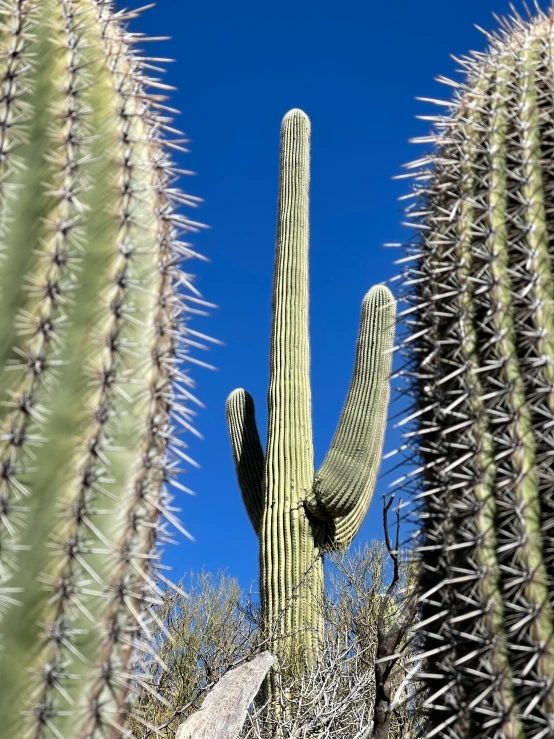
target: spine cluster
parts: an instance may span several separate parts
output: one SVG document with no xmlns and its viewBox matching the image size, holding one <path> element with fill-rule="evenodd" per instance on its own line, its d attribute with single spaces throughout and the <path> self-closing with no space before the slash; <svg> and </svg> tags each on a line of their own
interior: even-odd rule
<svg viewBox="0 0 554 739">
<path fill-rule="evenodd" d="M 165 101 L 168 88 L 150 75 L 158 64 L 133 48 L 144 39 L 125 28 L 136 13 L 115 13 L 108 0 L 8 0 L 0 10 L 0 246 L 0 510 L 0 670 L 3 676 L 0 704 L 6 735 L 26 737 L 114 737 L 125 734 L 139 637 L 148 636 L 148 605 L 156 601 L 157 545 L 169 537 L 168 523 L 178 527 L 168 486 L 183 487 L 174 479 L 182 462 L 190 462 L 178 428 L 192 430 L 191 381 L 188 374 L 189 346 L 198 344 L 185 319 L 201 299 L 179 265 L 194 255 L 184 237 L 199 226 L 180 213 L 179 206 L 196 202 L 172 185 L 178 173 L 169 151 L 183 149 Z"/>
<path fill-rule="evenodd" d="M 448 82 L 457 89 L 445 115 L 434 116 L 435 132 L 424 141 L 433 145 L 433 153 L 411 165 L 416 201 L 408 210 L 416 232 L 404 259 L 404 296 L 409 306 L 401 315 L 407 330 L 403 348 L 407 363 L 402 371 L 414 400 L 407 437 L 415 467 L 401 483 L 412 487 L 421 534 L 423 678 L 428 688 L 429 737 L 521 739 L 552 736 L 554 705 L 554 540 L 553 536 L 554 364 L 554 228 L 552 219 L 554 186 L 554 35 L 552 19 L 542 14 L 528 21 L 515 16 L 490 41 L 488 52 L 460 60 L 466 71 L 465 82 Z"/>
</svg>

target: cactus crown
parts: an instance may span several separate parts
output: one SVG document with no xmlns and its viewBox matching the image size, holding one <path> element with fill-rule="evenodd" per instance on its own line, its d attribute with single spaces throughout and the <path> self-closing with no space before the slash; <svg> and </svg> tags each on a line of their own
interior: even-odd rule
<svg viewBox="0 0 554 739">
<path fill-rule="evenodd" d="M 3 735 L 33 738 L 128 736 L 124 725 L 130 693 L 133 656 L 138 637 L 148 633 L 148 605 L 155 600 L 156 545 L 168 538 L 167 522 L 179 525 L 172 511 L 167 484 L 174 484 L 180 461 L 188 461 L 186 447 L 173 427 L 190 428 L 190 380 L 185 367 L 192 333 L 183 323 L 195 300 L 190 278 L 178 266 L 194 254 L 182 236 L 199 226 L 178 213 L 178 206 L 196 201 L 172 186 L 178 172 L 169 151 L 182 148 L 179 139 L 170 140 L 172 112 L 165 104 L 165 85 L 150 76 L 157 63 L 132 48 L 144 38 L 125 29 L 137 11 L 115 13 L 108 0 L 6 0 L 0 9 L 0 243 L 0 631 L 2 635 L 0 709 Z"/>
<path fill-rule="evenodd" d="M 301 659 L 313 659 L 320 637 L 323 578 L 322 551 L 345 548 L 356 534 L 369 507 L 381 456 L 389 393 L 389 378 L 396 306 L 388 287 L 376 286 L 364 297 L 354 372 L 346 403 L 327 457 L 316 475 L 313 466 L 308 309 L 309 183 L 310 120 L 301 110 L 291 110 L 283 119 L 281 130 L 281 157 L 276 256 L 273 292 L 273 319 L 270 358 L 269 414 L 267 448 L 264 453 L 255 424 L 254 401 L 242 388 L 233 392 L 227 402 L 228 425 L 237 473 L 248 514 L 260 541 L 260 581 L 265 627 L 277 635 L 275 647 L 281 653 L 293 643 Z"/>
<path fill-rule="evenodd" d="M 554 28 L 550 17 L 542 12 L 526 21 L 514 13 L 489 40 L 488 51 L 459 60 L 467 75 L 462 83 L 443 80 L 456 89 L 445 115 L 433 116 L 434 132 L 421 141 L 434 145 L 432 153 L 411 165 L 416 204 L 407 209 L 417 232 L 405 256 L 404 291 L 408 307 L 401 314 L 407 330 L 404 373 L 415 401 L 409 418 L 408 445 L 418 461 L 415 469 L 400 483 L 412 487 L 421 537 L 424 679 L 428 686 L 429 736 L 517 738 L 551 736 L 554 707 L 554 541 L 552 534 L 554 503 L 552 496 L 554 433 L 554 187 Z"/>
</svg>

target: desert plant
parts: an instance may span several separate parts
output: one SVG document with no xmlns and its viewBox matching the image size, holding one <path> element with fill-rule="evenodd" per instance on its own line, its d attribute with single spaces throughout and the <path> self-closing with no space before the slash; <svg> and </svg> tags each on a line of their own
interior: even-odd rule
<svg viewBox="0 0 554 739">
<path fill-rule="evenodd" d="M 353 552 L 331 554 L 328 581 L 324 601 L 319 607 L 325 626 L 317 661 L 302 674 L 295 677 L 293 687 L 281 672 L 275 675 L 280 710 L 268 712 L 261 696 L 251 710 L 242 734 L 242 739 L 270 739 L 279 728 L 286 737 L 313 737 L 317 739 L 368 739 L 372 738 L 375 695 L 375 661 L 379 643 L 380 611 L 389 589 L 391 569 L 386 546 L 375 542 Z M 234 578 L 221 571 L 217 576 L 206 573 L 188 575 L 181 583 L 182 591 L 165 591 L 162 603 L 155 607 L 156 619 L 152 626 L 154 648 L 145 653 L 141 666 L 140 694 L 133 707 L 137 718 L 129 724 L 141 739 L 174 736 L 177 726 L 201 707 L 206 696 L 221 677 L 265 648 L 269 640 L 263 632 L 257 597 L 243 594 Z M 389 684 L 391 694 L 390 739 L 413 738 L 420 722 L 420 698 L 412 676 L 410 633 L 405 632 L 398 647 L 399 656 L 391 672 Z M 386 627 L 394 624 L 410 597 L 416 579 L 412 558 L 405 556 L 399 560 L 400 587 L 388 601 L 384 618 Z"/>
<path fill-rule="evenodd" d="M 248 515 L 259 538 L 261 605 L 266 633 L 272 635 L 271 649 L 300 665 L 315 662 L 324 620 L 318 606 L 323 594 L 323 552 L 346 548 L 357 532 L 369 507 L 380 462 L 389 396 L 389 378 L 396 306 L 389 289 L 383 286 L 374 286 L 364 298 L 353 378 L 337 430 L 324 463 L 314 478 L 309 363 L 308 304 L 309 186 L 310 121 L 303 112 L 295 109 L 286 114 L 282 122 L 276 259 L 273 292 L 273 319 L 270 356 L 269 418 L 266 453 L 262 450 L 254 414 L 254 401 L 242 388 L 231 393 L 227 403 L 228 426 L 239 482 Z"/>
<path fill-rule="evenodd" d="M 126 24 L 137 12 L 115 13 L 109 0 L 5 0 L 0 7 L 0 242 L 0 596 L 0 712 L 3 736 L 29 739 L 130 736 L 124 726 L 132 674 L 132 655 L 137 637 L 148 630 L 146 606 L 154 599 L 150 570 L 155 563 L 157 541 L 166 537 L 165 519 L 175 522 L 166 485 L 176 482 L 177 460 L 189 459 L 174 426 L 190 427 L 190 380 L 182 365 L 194 336 L 185 326 L 186 298 L 195 299 L 189 278 L 179 268 L 180 262 L 194 254 L 181 236 L 198 225 L 179 214 L 178 206 L 195 202 L 173 186 L 177 171 L 169 153 L 181 143 L 172 137 L 171 112 L 164 104 L 166 86 L 151 76 L 155 61 L 132 49 L 144 36 L 127 31 Z"/>
<path fill-rule="evenodd" d="M 251 599 L 245 597 L 236 579 L 221 571 L 215 576 L 208 572 L 191 573 L 181 580 L 178 589 L 164 589 L 161 601 L 155 607 L 156 620 L 152 625 L 152 638 L 138 667 L 139 694 L 134 704 L 135 718 L 129 722 L 136 734 L 144 739 L 156 736 L 173 737 L 179 723 L 200 708 L 207 693 L 225 673 L 263 648 L 257 610 Z M 141 734 L 142 726 L 150 727 Z"/>
<path fill-rule="evenodd" d="M 554 398 L 553 159 L 554 147 L 554 16 L 539 12 L 525 21 L 515 13 L 496 35 L 488 34 L 488 51 L 459 60 L 466 73 L 464 81 L 445 81 L 457 90 L 444 115 L 433 116 L 435 131 L 423 140 L 434 145 L 432 153 L 412 165 L 417 203 L 409 210 L 418 234 L 408 248 L 404 286 L 408 309 L 401 314 L 408 326 L 406 370 L 414 400 L 408 437 L 420 463 L 401 483 L 413 480 L 421 538 L 424 680 L 428 688 L 429 736 L 519 739 L 554 735 L 554 576 L 553 501 Z"/>
</svg>

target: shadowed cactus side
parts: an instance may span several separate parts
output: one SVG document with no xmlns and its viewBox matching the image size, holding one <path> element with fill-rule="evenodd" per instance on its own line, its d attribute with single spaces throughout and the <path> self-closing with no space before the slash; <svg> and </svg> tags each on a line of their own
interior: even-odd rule
<svg viewBox="0 0 554 739">
<path fill-rule="evenodd" d="M 190 428 L 190 379 L 181 367 L 194 334 L 184 327 L 189 298 L 195 300 L 189 278 L 178 265 L 193 254 L 182 236 L 196 226 L 178 212 L 179 205 L 195 203 L 172 185 L 178 172 L 169 156 L 180 140 L 171 140 L 171 110 L 164 105 L 166 87 L 150 76 L 155 63 L 132 49 L 142 36 L 129 33 L 123 25 L 137 13 L 115 13 L 108 0 L 6 0 L 0 9 L 0 525 L 0 712 L 3 736 L 30 739 L 128 736 L 124 726 L 133 674 L 132 655 L 139 636 L 147 634 L 148 605 L 156 596 L 150 575 L 156 559 L 156 544 L 167 538 L 166 521 L 175 524 L 166 484 L 174 484 L 179 460 L 189 460 L 175 427 Z"/>
<path fill-rule="evenodd" d="M 404 284 L 408 308 L 402 315 L 408 327 L 406 373 L 415 399 L 409 437 L 421 466 L 401 481 L 404 486 L 412 479 L 421 531 L 423 680 L 428 688 L 429 737 L 518 739 L 554 736 L 554 693 L 554 465 L 554 219 L 554 18 L 541 13 L 526 21 L 515 15 L 489 43 L 488 51 L 460 60 L 467 77 L 460 83 L 446 81 L 457 89 L 445 115 L 435 117 L 435 133 L 424 141 L 435 144 L 433 154 L 413 164 L 417 205 L 409 210 L 418 234 L 408 248 Z"/>
<path fill-rule="evenodd" d="M 329 451 L 321 468 L 314 476 L 309 365 L 310 360 L 308 322 L 309 168 L 310 122 L 301 110 L 291 110 L 283 119 L 281 131 L 281 154 L 276 257 L 273 293 L 273 319 L 270 359 L 269 415 L 267 449 L 263 451 L 256 426 L 253 399 L 244 389 L 234 390 L 227 402 L 227 419 L 237 473 L 246 509 L 260 542 L 260 582 L 262 610 L 266 631 L 271 635 L 272 649 L 300 664 L 313 661 L 317 653 L 322 628 L 323 552 L 345 548 L 354 538 L 369 507 L 380 462 L 389 398 L 389 379 L 395 319 L 395 303 L 388 288 L 376 285 L 364 298 L 353 378 L 342 415 Z"/>
</svg>

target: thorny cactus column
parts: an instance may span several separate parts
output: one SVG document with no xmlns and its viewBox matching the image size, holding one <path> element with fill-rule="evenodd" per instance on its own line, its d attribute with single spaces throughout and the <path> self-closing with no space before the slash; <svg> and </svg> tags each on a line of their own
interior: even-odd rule
<svg viewBox="0 0 554 739">
<path fill-rule="evenodd" d="M 375 286 L 364 298 L 354 373 L 346 403 L 328 455 L 315 477 L 313 459 L 308 318 L 309 172 L 310 122 L 301 110 L 291 110 L 284 118 L 281 131 L 281 152 L 276 259 L 273 293 L 273 319 L 270 359 L 269 413 L 267 451 L 264 455 L 256 428 L 253 399 L 243 390 L 235 390 L 227 401 L 227 417 L 238 477 L 247 511 L 260 540 L 260 583 L 264 623 L 278 653 L 291 658 L 297 665 L 311 662 L 317 654 L 322 629 L 323 551 L 345 548 L 356 534 L 370 504 L 381 455 L 389 395 L 389 379 L 395 318 L 395 303 L 387 287 Z"/>
<path fill-rule="evenodd" d="M 419 235 L 410 246 L 404 283 L 410 308 L 403 314 L 410 331 L 405 345 L 415 401 L 409 438 L 421 464 L 412 474 L 422 536 L 423 676 L 428 688 L 429 736 L 461 738 L 532 739 L 554 736 L 554 464 L 554 218 L 554 27 L 552 18 L 541 13 L 529 22 L 515 16 L 497 36 L 490 36 L 488 52 L 460 60 L 468 73 L 463 83 L 448 82 L 458 89 L 447 115 L 435 117 L 436 131 L 429 139 L 435 146 L 434 154 L 415 164 L 417 206 L 411 212 Z"/>
<path fill-rule="evenodd" d="M 132 48 L 141 39 L 121 26 L 137 13 L 115 14 L 108 0 L 4 0 L 0 14 L 0 370 L 0 734 L 25 739 L 127 736 L 123 727 L 133 675 L 132 651 L 138 639 L 147 633 L 148 606 L 156 597 L 149 573 L 156 556 L 156 542 L 167 537 L 163 516 L 174 522 L 165 485 L 172 480 L 178 456 L 186 460 L 185 443 L 172 431 L 177 422 L 190 426 L 189 379 L 177 364 L 186 357 L 190 337 L 183 322 L 190 284 L 178 263 L 192 254 L 181 235 L 195 226 L 175 209 L 189 199 L 172 185 L 177 172 L 170 158 L 170 147 L 180 148 L 178 139 L 164 141 L 172 131 L 163 85 L 149 76 L 157 64 Z"/>
</svg>

